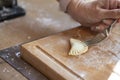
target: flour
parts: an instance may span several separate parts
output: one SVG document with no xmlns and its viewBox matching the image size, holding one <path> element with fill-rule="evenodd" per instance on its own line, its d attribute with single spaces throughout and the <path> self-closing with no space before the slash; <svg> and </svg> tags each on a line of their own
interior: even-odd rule
<svg viewBox="0 0 120 80">
<path fill-rule="evenodd" d="M 56 27 L 60 27 L 60 23 L 59 22 L 54 20 L 51 18 L 47 18 L 43 17 L 45 18 L 36 18 L 36 22 L 37 21 L 41 23 L 46 26 L 54 25 L 53 26 L 55 25 Z"/>
<path fill-rule="evenodd" d="M 106 53 L 103 51 L 97 50 L 99 51 L 93 51 L 91 49 L 89 55 L 83 57 L 83 63 L 84 65 L 89 67 L 93 67 L 99 70 L 99 68 L 100 70 L 102 66 L 106 66 L 106 64 L 111 64 L 118 61 L 118 59 L 110 53 Z"/>
<path fill-rule="evenodd" d="M 59 39 L 59 41 L 55 44 L 59 44 L 58 45 L 60 44 L 64 44 L 65 46 L 68 42 L 67 41 L 63 39 Z"/>
<path fill-rule="evenodd" d="M 20 57 L 20 52 L 16 52 L 18 53 L 15 53 L 16 57 Z"/>
<path fill-rule="evenodd" d="M 20 1 L 19 4 L 21 6 L 26 9 L 26 8 L 31 6 L 32 5 L 28 3 L 30 2 L 27 3 L 23 1 Z"/>
<path fill-rule="evenodd" d="M 3 70 L 4 74 L 6 71 L 7 73 L 10 72 L 7 68 L 4 68 Z"/>
</svg>

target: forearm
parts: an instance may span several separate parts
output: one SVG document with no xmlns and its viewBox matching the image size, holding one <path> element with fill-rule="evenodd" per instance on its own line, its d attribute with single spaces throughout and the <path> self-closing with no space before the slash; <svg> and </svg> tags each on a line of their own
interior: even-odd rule
<svg viewBox="0 0 120 80">
<path fill-rule="evenodd" d="M 67 5 L 68 6 L 71 0 L 57 0 L 60 4 L 61 9 L 64 11 L 68 10 L 67 9 Z"/>
</svg>

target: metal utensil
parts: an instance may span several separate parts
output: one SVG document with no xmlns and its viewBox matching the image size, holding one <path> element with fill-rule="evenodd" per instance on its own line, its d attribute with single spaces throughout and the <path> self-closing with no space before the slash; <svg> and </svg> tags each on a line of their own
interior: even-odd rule
<svg viewBox="0 0 120 80">
<path fill-rule="evenodd" d="M 0 50 L 0 58 L 1 58 L 7 62 L 8 63 L 14 68 L 18 71 L 29 80 L 48 80 L 46 77 L 37 70 L 34 68 L 20 57 L 20 53 L 21 55 L 20 50 L 20 45 L 17 45 L 6 49 Z"/>
<path fill-rule="evenodd" d="M 84 43 L 88 45 L 89 47 L 89 45 L 93 45 L 98 43 L 104 40 L 108 37 L 111 32 L 112 27 L 116 24 L 118 20 L 115 20 L 107 29 L 102 32 L 98 34 L 92 39 L 85 41 Z"/>
</svg>

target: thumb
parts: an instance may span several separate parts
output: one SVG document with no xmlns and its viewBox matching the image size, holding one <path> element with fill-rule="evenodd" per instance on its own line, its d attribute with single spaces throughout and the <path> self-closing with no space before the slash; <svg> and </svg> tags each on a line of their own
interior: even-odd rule
<svg viewBox="0 0 120 80">
<path fill-rule="evenodd" d="M 110 18 L 115 19 L 120 18 L 120 9 L 115 9 L 109 10 L 105 9 L 101 9 L 101 12 L 103 16 L 102 17 L 107 19 Z"/>
<path fill-rule="evenodd" d="M 97 26 L 93 26 L 92 25 L 91 30 L 97 32 L 101 32 L 107 28 L 109 27 L 104 23 L 103 22 L 101 23 Z"/>
<path fill-rule="evenodd" d="M 106 19 L 102 21 L 102 22 L 108 26 L 109 26 L 116 20 L 112 19 Z"/>
<path fill-rule="evenodd" d="M 91 27 L 91 29 L 92 31 L 101 32 L 110 26 L 114 21 L 115 20 L 109 19 L 105 20 L 103 20 L 99 25 Z"/>
</svg>

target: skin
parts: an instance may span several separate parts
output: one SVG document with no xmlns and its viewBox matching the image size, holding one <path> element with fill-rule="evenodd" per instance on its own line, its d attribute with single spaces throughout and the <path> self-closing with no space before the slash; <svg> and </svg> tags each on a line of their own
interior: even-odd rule
<svg viewBox="0 0 120 80">
<path fill-rule="evenodd" d="M 88 0 L 90 1 L 86 0 L 71 0 L 71 1 L 68 6 L 67 11 L 67 13 L 71 15 L 75 20 L 79 22 L 84 26 L 89 27 L 91 30 L 100 32 L 107 28 L 112 24 L 114 20 L 120 18 L 120 0 Z M 119 21 L 120 23 L 120 20 L 118 20 Z"/>
</svg>

